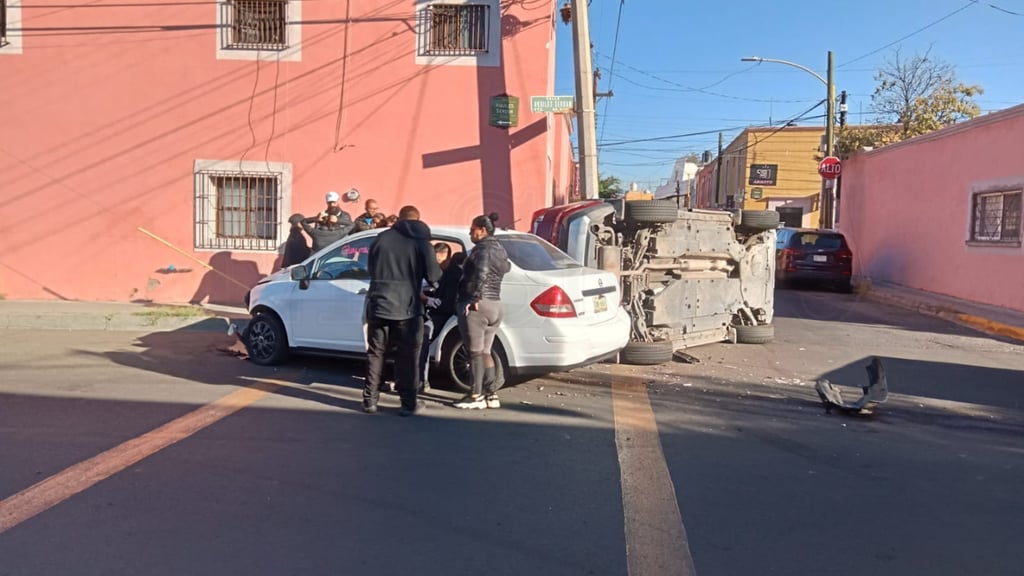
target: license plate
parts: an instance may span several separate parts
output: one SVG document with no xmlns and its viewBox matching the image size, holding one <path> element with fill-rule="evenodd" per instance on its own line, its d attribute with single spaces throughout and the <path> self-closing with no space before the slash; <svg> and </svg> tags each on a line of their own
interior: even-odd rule
<svg viewBox="0 0 1024 576">
<path fill-rule="evenodd" d="M 593 303 L 594 313 L 601 313 L 607 311 L 607 301 L 606 296 L 600 295 L 593 298 Z"/>
<path fill-rule="evenodd" d="M 816 262 L 827 262 L 827 256 L 823 255 L 813 255 L 813 261 Z"/>
</svg>

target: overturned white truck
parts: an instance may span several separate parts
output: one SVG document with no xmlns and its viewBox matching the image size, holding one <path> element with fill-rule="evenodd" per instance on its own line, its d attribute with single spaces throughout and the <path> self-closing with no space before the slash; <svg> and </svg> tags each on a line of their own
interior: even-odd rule
<svg viewBox="0 0 1024 576">
<path fill-rule="evenodd" d="M 532 230 L 582 263 L 617 273 L 624 303 L 632 320 L 631 342 L 620 352 L 620 362 L 632 364 L 660 364 L 671 360 L 675 351 L 712 342 L 767 343 L 774 338 L 775 231 L 780 221 L 776 211 L 720 211 L 681 209 L 671 200 L 590 200 L 540 210 L 533 215 Z"/>
</svg>

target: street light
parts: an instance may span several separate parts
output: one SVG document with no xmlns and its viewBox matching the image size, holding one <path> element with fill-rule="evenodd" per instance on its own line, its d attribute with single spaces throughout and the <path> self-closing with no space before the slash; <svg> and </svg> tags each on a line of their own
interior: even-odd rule
<svg viewBox="0 0 1024 576">
<path fill-rule="evenodd" d="M 785 60 L 759 57 L 759 56 L 740 58 L 744 62 L 767 62 L 781 64 L 797 68 L 812 75 L 826 86 L 827 91 L 826 106 L 826 157 L 833 156 L 834 150 L 834 106 L 835 94 L 833 78 L 833 53 L 829 50 L 827 62 L 827 79 L 813 70 L 800 64 Z M 824 202 L 825 198 L 825 189 L 823 180 L 822 200 L 819 221 L 819 228 L 834 228 L 834 188 L 830 188 L 833 192 L 829 194 L 828 202 Z"/>
</svg>

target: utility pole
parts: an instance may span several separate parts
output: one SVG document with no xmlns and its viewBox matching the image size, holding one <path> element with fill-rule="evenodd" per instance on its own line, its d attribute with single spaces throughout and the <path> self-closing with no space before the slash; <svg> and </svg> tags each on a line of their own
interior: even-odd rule
<svg viewBox="0 0 1024 576">
<path fill-rule="evenodd" d="M 597 145 L 595 115 L 596 103 L 589 28 L 589 20 L 586 0 L 570 0 L 574 50 L 576 96 L 575 100 L 578 135 L 578 149 L 581 197 L 585 199 L 594 199 L 598 197 L 599 181 L 597 159 Z"/>
<path fill-rule="evenodd" d="M 720 131 L 718 139 L 718 150 L 716 159 L 715 180 L 715 191 L 714 204 L 717 208 L 719 204 L 722 164 L 723 142 L 723 133 Z"/>
<path fill-rule="evenodd" d="M 833 72 L 833 52 L 828 50 L 827 73 L 826 132 L 826 147 L 825 156 L 829 157 L 834 155 L 834 142 L 835 116 L 834 112 L 835 100 L 835 90 Z M 823 180 L 822 206 L 820 211 L 821 217 L 820 228 L 830 229 L 834 227 L 835 201 L 835 181 L 829 182 Z"/>
</svg>

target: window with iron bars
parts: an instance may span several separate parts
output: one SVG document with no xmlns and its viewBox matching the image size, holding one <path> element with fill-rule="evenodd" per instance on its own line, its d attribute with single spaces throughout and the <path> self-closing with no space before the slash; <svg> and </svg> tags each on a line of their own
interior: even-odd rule
<svg viewBox="0 0 1024 576">
<path fill-rule="evenodd" d="M 489 24 L 489 6 L 481 4 L 434 4 L 428 6 L 419 13 L 421 31 L 419 52 L 420 56 L 469 56 L 488 52 Z"/>
<path fill-rule="evenodd" d="M 989 243 L 1007 243 L 1019 245 L 1021 241 L 1022 207 L 1022 190 L 985 193 L 975 193 L 972 198 L 973 210 L 970 242 Z"/>
<path fill-rule="evenodd" d="M 7 11 L 6 0 L 0 0 L 0 46 L 3 46 L 7 44 Z"/>
<path fill-rule="evenodd" d="M 225 48 L 245 50 L 282 50 L 288 48 L 287 30 L 288 26 L 288 0 L 229 0 L 224 7 L 225 13 L 224 21 L 228 28 Z"/>
<path fill-rule="evenodd" d="M 282 173 L 210 172 L 197 173 L 197 224 L 196 249 L 272 251 L 277 249 L 279 241 L 282 181 Z"/>
</svg>

